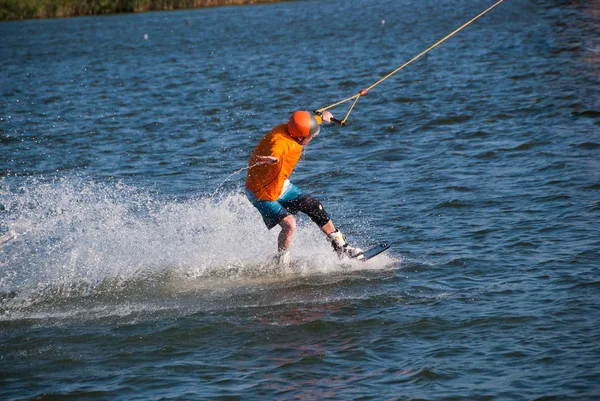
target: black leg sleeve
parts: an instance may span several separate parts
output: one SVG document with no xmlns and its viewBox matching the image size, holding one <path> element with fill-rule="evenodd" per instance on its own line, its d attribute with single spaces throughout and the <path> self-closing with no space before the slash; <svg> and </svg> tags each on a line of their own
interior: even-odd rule
<svg viewBox="0 0 600 401">
<path fill-rule="evenodd" d="M 294 200 L 281 202 L 282 205 L 292 213 L 295 214 L 300 211 L 308 215 L 310 219 L 320 227 L 326 224 L 330 219 L 330 218 L 323 206 L 318 200 L 309 195 L 301 195 L 300 197 Z"/>
</svg>

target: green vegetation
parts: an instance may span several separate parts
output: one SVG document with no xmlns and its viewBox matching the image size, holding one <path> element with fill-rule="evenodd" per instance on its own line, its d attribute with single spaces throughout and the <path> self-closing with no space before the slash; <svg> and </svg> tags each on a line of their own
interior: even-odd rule
<svg viewBox="0 0 600 401">
<path fill-rule="evenodd" d="M 106 14 L 160 10 L 168 10 L 217 6 L 251 4 L 269 2 L 274 2 L 278 0 L 86 0 L 0 0 L 0 21 L 63 17 Z"/>
</svg>

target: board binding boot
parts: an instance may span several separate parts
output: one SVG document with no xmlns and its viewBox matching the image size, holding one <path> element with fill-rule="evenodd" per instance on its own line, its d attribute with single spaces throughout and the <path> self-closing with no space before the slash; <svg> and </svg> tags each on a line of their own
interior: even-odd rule
<svg viewBox="0 0 600 401">
<path fill-rule="evenodd" d="M 355 247 L 351 247 L 347 242 L 344 234 L 337 229 L 335 232 L 328 234 L 328 238 L 332 246 L 340 259 L 345 256 L 354 259 L 359 259 L 359 260 L 363 258 L 363 252 L 361 248 Z"/>
<path fill-rule="evenodd" d="M 289 267 L 291 263 L 291 254 L 289 250 L 290 249 L 280 249 L 274 257 L 275 264 L 276 264 L 282 267 Z"/>
</svg>

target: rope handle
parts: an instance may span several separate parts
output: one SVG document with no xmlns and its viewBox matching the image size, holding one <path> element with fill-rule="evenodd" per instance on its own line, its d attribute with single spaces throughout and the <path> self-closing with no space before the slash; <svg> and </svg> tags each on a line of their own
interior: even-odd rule
<svg viewBox="0 0 600 401">
<path fill-rule="evenodd" d="M 342 126 L 344 126 L 346 125 L 345 121 L 340 120 L 333 117 L 331 118 L 331 122 L 338 124 Z M 322 111 L 316 110 L 314 110 L 314 114 L 322 117 Z"/>
</svg>

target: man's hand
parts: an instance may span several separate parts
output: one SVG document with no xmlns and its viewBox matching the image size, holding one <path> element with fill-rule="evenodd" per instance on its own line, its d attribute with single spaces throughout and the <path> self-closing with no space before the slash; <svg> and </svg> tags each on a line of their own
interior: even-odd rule
<svg viewBox="0 0 600 401">
<path fill-rule="evenodd" d="M 275 164 L 279 162 L 279 160 L 277 157 L 273 156 L 257 156 L 256 159 L 257 164 Z"/>
<path fill-rule="evenodd" d="M 327 111 L 323 111 L 321 115 L 322 118 L 324 122 L 330 123 L 333 116 L 331 112 Z"/>
</svg>

